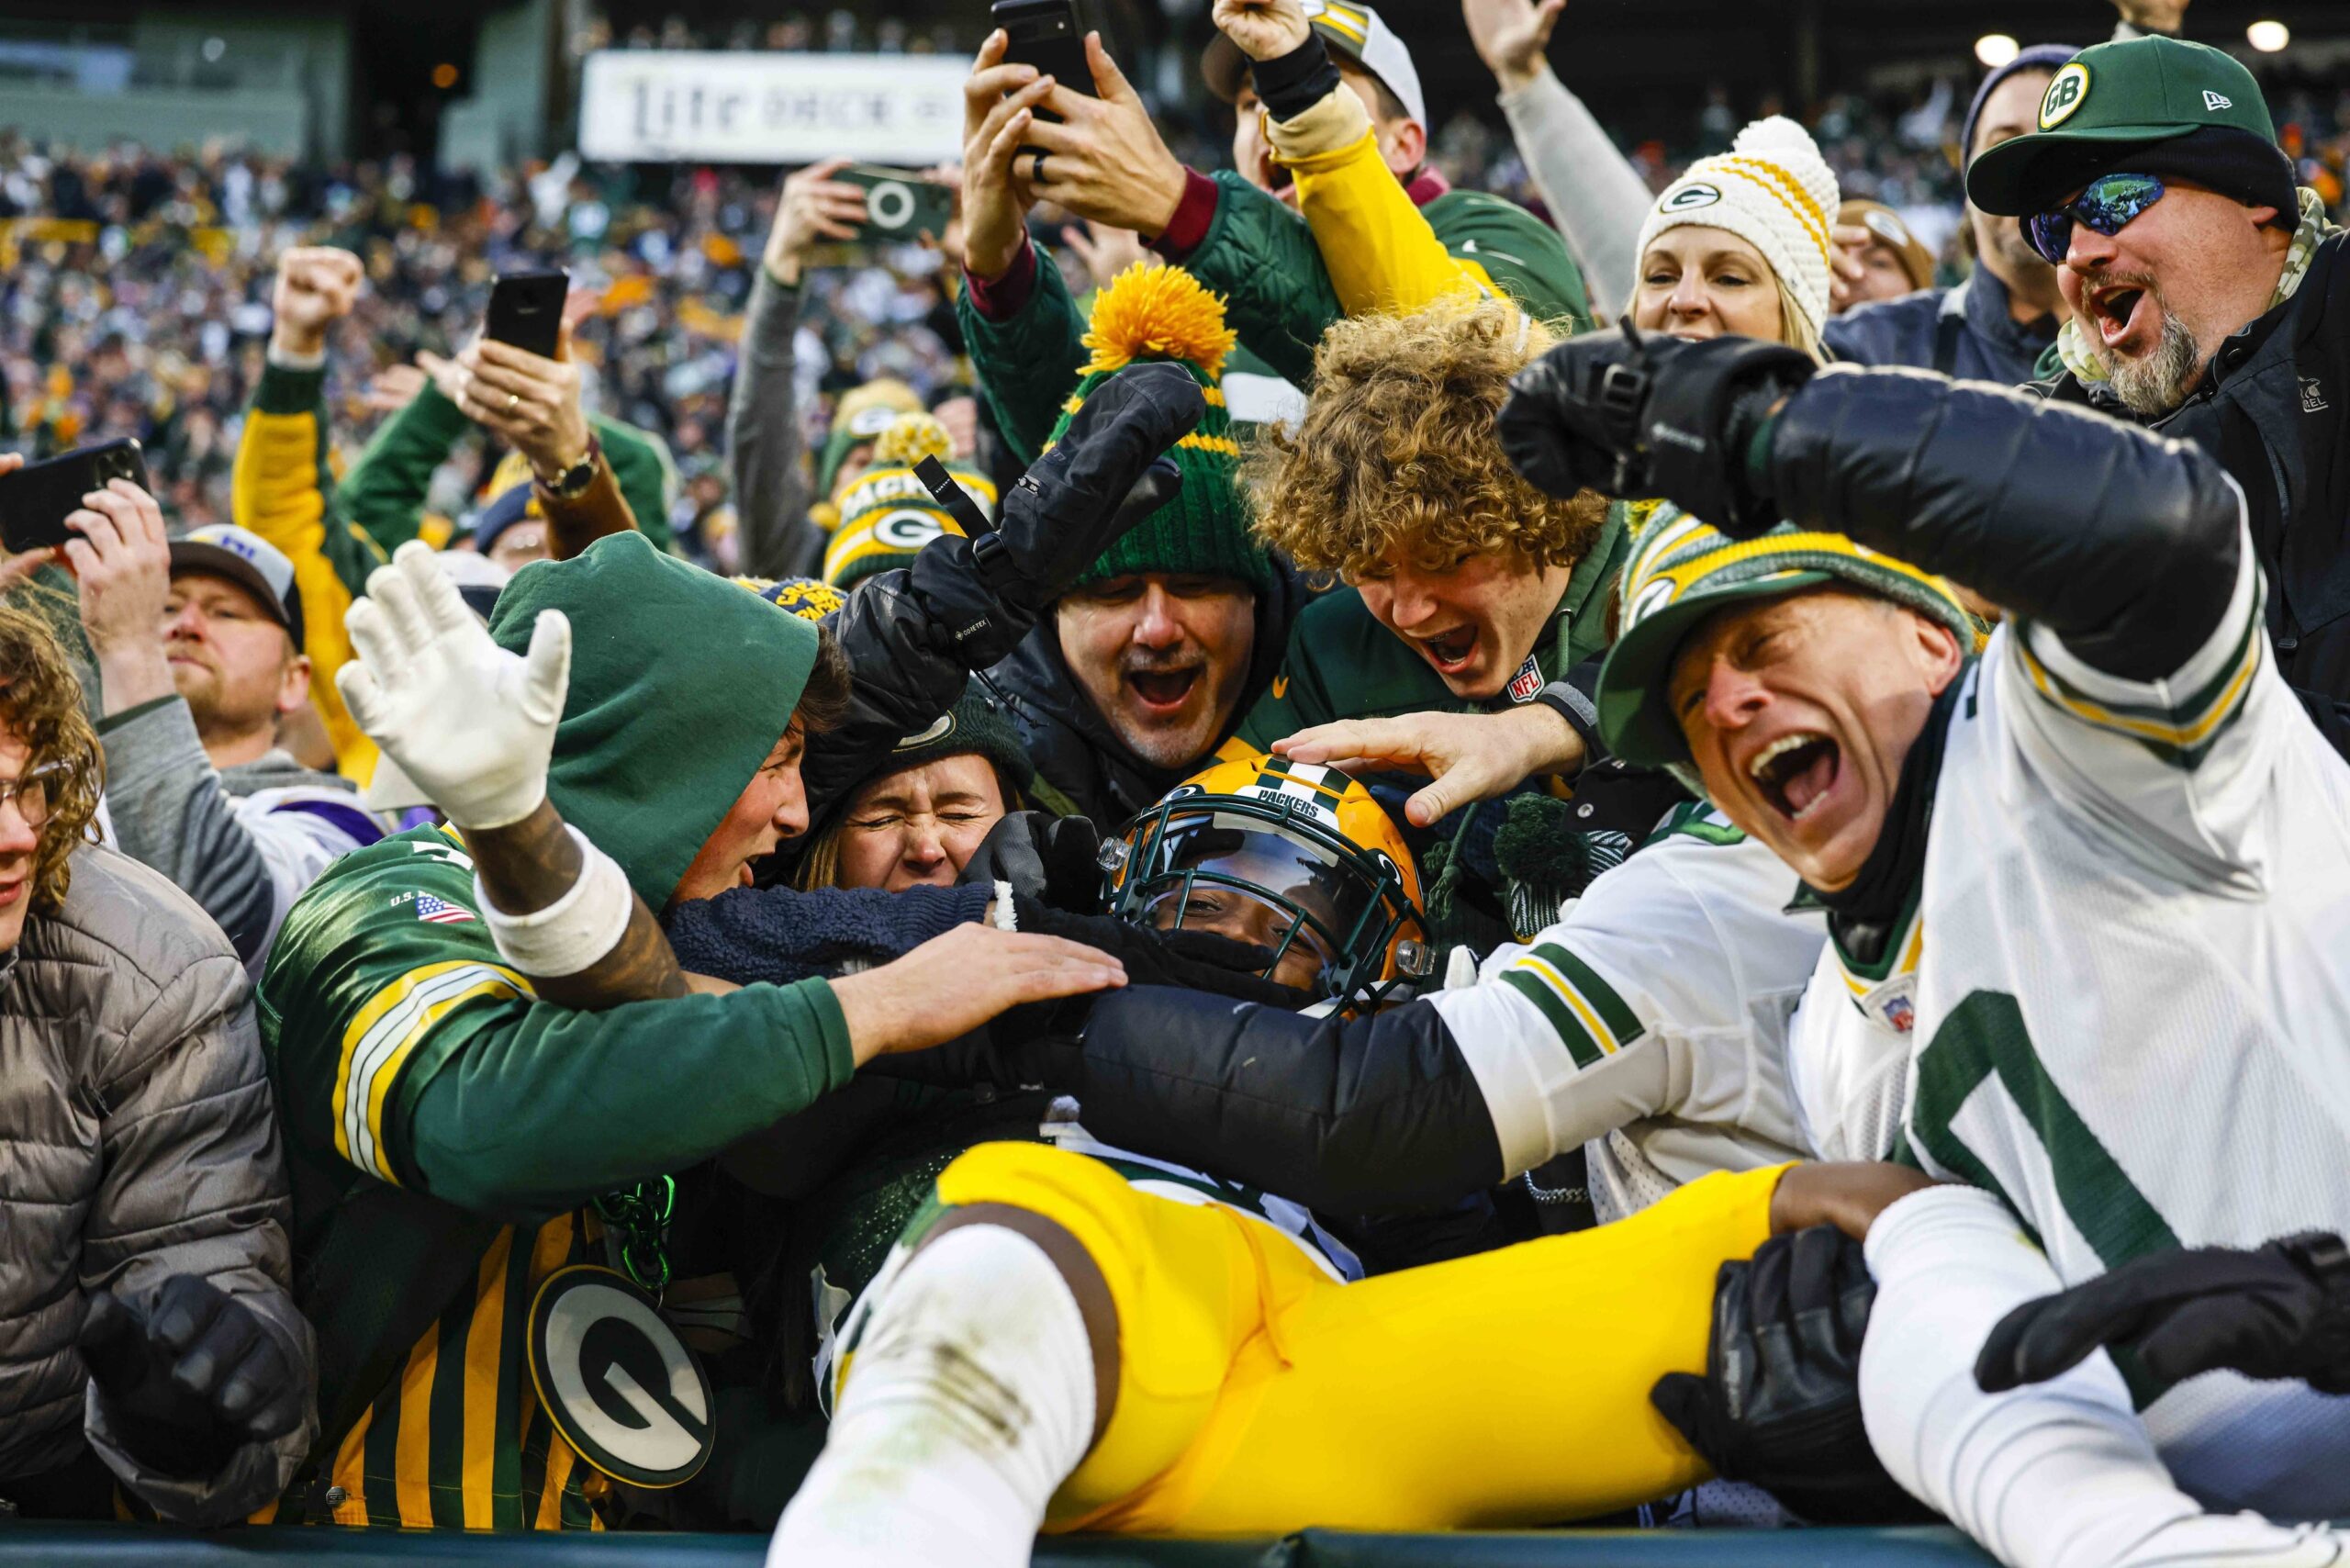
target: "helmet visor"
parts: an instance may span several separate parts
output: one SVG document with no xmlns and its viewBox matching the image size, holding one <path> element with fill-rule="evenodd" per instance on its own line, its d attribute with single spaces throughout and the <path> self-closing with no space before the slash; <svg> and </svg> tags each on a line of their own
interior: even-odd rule
<svg viewBox="0 0 2350 1568">
<path fill-rule="evenodd" d="M 1160 868 L 1136 890 L 1144 921 L 1159 929 L 1203 930 L 1273 949 L 1281 957 L 1272 967 L 1272 978 L 1297 984 L 1305 961 L 1316 975 L 1338 965 L 1376 902 L 1377 890 L 1331 851 L 1276 831 L 1259 819 L 1213 811 L 1169 822 L 1156 858 Z"/>
</svg>

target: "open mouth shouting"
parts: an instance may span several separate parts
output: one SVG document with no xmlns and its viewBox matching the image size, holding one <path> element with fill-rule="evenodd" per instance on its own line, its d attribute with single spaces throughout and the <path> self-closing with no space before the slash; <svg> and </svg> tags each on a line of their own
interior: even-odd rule
<svg viewBox="0 0 2350 1568">
<path fill-rule="evenodd" d="M 1409 640 L 1441 675 L 1458 678 L 1466 673 L 1476 659 L 1479 639 L 1477 629 L 1472 623 L 1436 636 L 1410 634 Z"/>
<path fill-rule="evenodd" d="M 1205 675 L 1203 663 L 1192 663 L 1166 669 L 1127 669 L 1123 678 L 1136 707 L 1148 718 L 1173 718 L 1184 709 Z"/>
<path fill-rule="evenodd" d="M 1747 771 L 1767 802 L 1792 823 L 1802 823 L 1831 793 L 1842 776 L 1842 752 L 1835 741 L 1817 732 L 1798 731 L 1782 736 L 1762 748 L 1747 765 Z"/>
<path fill-rule="evenodd" d="M 2143 342 L 2158 338 L 2157 322 L 2158 306 L 2153 302 L 2152 291 L 2141 283 L 2112 283 L 2090 292 L 2087 303 L 2104 347 L 2118 348 L 2127 340 L 2137 339 Z"/>
</svg>

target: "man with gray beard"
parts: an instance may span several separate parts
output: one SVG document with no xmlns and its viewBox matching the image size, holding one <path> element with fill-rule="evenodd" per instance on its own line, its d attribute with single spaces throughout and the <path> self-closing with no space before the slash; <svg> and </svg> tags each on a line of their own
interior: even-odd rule
<svg viewBox="0 0 2350 1568">
<path fill-rule="evenodd" d="M 2246 493 L 2253 541 L 2269 587 L 2266 620 L 2281 671 L 2337 751 L 2350 753 L 2350 464 L 2337 462 L 2350 396 L 2350 270 L 2343 262 L 2343 230 L 2329 224 L 2316 192 L 2298 188 L 2257 84 L 2244 66 L 2216 49 L 2153 36 L 2084 50 L 2052 76 L 2036 114 L 2037 130 L 1982 151 L 1966 173 L 1969 201 L 1986 213 L 2017 216 L 2023 237 L 2055 267 L 2067 318 L 2056 339 L 2064 371 L 2032 389 L 2197 442 L 2217 455 Z"/>
</svg>

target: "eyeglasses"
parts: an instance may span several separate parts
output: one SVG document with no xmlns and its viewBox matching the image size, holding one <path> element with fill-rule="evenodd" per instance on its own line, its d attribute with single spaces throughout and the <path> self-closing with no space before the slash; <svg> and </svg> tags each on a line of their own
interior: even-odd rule
<svg viewBox="0 0 2350 1568">
<path fill-rule="evenodd" d="M 2056 209 L 2027 216 L 2021 221 L 2024 235 L 2033 250 L 2053 264 L 2061 264 L 2068 252 L 2075 221 L 2085 223 L 2096 232 L 2109 238 L 2163 197 L 2165 188 L 2161 179 L 2151 174 L 2115 173 L 2093 181 L 2077 197 Z"/>
<path fill-rule="evenodd" d="M 62 761 L 50 761 L 40 765 L 15 779 L 0 779 L 0 807 L 13 802 L 27 826 L 38 830 L 46 824 L 50 812 L 50 790 L 68 778 L 69 765 Z"/>
</svg>

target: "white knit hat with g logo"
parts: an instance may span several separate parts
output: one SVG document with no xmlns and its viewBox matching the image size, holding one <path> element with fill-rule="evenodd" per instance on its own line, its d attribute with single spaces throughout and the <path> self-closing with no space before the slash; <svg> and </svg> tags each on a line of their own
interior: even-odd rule
<svg viewBox="0 0 2350 1568">
<path fill-rule="evenodd" d="M 1737 134 L 1730 152 L 1701 159 L 1690 165 L 1654 202 L 1639 235 L 1639 253 L 1643 257 L 1657 236 L 1678 226 L 1707 226 L 1732 232 L 1754 245 L 1785 283 L 1816 336 L 1829 314 L 1831 225 L 1841 202 L 1838 183 L 1808 133 L 1792 119 L 1775 115 L 1749 124 Z"/>
</svg>

